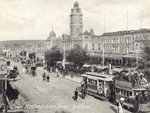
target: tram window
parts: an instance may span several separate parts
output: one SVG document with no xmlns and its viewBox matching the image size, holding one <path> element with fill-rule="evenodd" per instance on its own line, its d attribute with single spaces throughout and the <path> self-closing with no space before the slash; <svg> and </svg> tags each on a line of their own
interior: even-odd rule
<svg viewBox="0 0 150 113">
<path fill-rule="evenodd" d="M 132 92 L 130 92 L 130 96 L 132 96 Z"/>
<path fill-rule="evenodd" d="M 119 91 L 117 90 L 119 89 L 115 88 L 116 93 Z"/>
<path fill-rule="evenodd" d="M 99 84 L 100 89 L 101 88 L 103 87 L 103 83 L 101 81 Z"/>
<path fill-rule="evenodd" d="M 124 95 L 126 96 L 126 90 L 123 90 Z"/>
<path fill-rule="evenodd" d="M 120 91 L 120 89 L 116 88 L 116 93 L 119 93 Z"/>
<path fill-rule="evenodd" d="M 128 90 L 127 92 L 127 97 L 131 96 L 130 95 L 130 92 Z"/>
<path fill-rule="evenodd" d="M 96 86 L 97 82 L 96 80 L 88 79 L 88 82 L 92 84 L 95 84 Z"/>
<path fill-rule="evenodd" d="M 123 94 L 123 90 L 121 88 L 121 94 Z"/>
<path fill-rule="evenodd" d="M 99 80 L 99 84 L 104 84 L 102 83 L 104 82 Z"/>
<path fill-rule="evenodd" d="M 106 81 L 105 86 L 105 87 L 109 87 L 109 85 Z"/>
</svg>

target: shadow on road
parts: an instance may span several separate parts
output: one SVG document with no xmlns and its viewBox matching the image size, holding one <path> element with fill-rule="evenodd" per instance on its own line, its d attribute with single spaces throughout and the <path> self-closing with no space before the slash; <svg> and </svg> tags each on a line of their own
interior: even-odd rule
<svg viewBox="0 0 150 113">
<path fill-rule="evenodd" d="M 15 82 L 16 81 L 22 80 L 18 78 L 18 79 L 13 80 L 15 79 L 9 79 L 10 82 L 13 81 Z"/>
<path fill-rule="evenodd" d="M 112 106 L 110 106 L 111 110 L 115 111 L 113 112 L 116 113 L 117 113 L 117 109 Z"/>
<path fill-rule="evenodd" d="M 54 113 L 70 113 L 72 112 L 64 111 L 57 111 Z"/>
<path fill-rule="evenodd" d="M 23 111 L 9 111 L 6 113 L 26 113 Z"/>
</svg>

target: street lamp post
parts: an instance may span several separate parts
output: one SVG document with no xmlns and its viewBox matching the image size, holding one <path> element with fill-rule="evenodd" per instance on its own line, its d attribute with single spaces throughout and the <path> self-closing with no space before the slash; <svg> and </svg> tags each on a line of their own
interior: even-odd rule
<svg viewBox="0 0 150 113">
<path fill-rule="evenodd" d="M 139 57 L 138 53 L 138 49 L 137 51 L 136 60 L 137 58 L 136 62 L 137 68 L 138 66 L 138 61 L 139 63 L 138 59 L 138 55 Z"/>
<path fill-rule="evenodd" d="M 63 69 L 65 70 L 65 57 L 66 57 L 65 53 L 66 47 L 65 49 L 65 44 L 64 33 L 62 37 L 63 37 L 63 63 L 62 61 L 63 65 Z"/>
</svg>

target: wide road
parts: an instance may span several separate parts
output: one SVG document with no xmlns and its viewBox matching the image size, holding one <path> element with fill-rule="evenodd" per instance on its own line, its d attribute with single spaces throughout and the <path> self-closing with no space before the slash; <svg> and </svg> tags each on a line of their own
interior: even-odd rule
<svg viewBox="0 0 150 113">
<path fill-rule="evenodd" d="M 72 99 L 73 94 L 74 96 L 74 91 L 80 84 L 76 82 L 60 77 L 55 77 L 54 74 L 50 74 L 50 82 L 43 81 L 42 78 L 43 69 L 42 68 L 38 68 L 36 77 L 31 77 L 30 75 L 26 74 L 22 71 L 23 68 L 21 64 L 14 63 L 15 66 L 16 64 L 19 68 L 20 72 L 20 74 L 17 81 L 15 82 L 12 81 L 12 84 L 18 89 L 20 93 L 20 97 L 18 101 L 20 101 L 24 104 L 25 104 L 27 108 L 28 108 L 27 113 L 35 113 L 33 112 L 40 113 L 117 113 L 117 107 L 106 101 L 102 101 L 90 96 L 86 96 L 85 100 L 84 100 L 79 97 L 77 102 Z M 128 113 L 128 111 L 125 111 L 125 113 Z"/>
</svg>

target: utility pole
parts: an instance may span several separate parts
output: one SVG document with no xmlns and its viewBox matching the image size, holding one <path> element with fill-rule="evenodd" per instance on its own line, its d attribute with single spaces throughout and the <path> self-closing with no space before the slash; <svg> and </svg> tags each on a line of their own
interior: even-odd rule
<svg viewBox="0 0 150 113">
<path fill-rule="evenodd" d="M 6 103 L 7 99 L 6 93 L 7 89 L 7 73 L 5 76 L 5 88 L 4 92 L 5 104 L 5 112 L 7 113 L 7 101 Z"/>
<path fill-rule="evenodd" d="M 65 56 L 66 58 L 65 51 L 66 51 L 65 44 L 65 38 L 63 33 L 63 63 L 62 61 L 63 65 L 63 69 L 65 69 Z"/>
<path fill-rule="evenodd" d="M 104 43 L 103 41 L 103 45 L 102 56 L 102 65 L 104 68 L 104 59 L 105 61 L 104 54 L 105 54 L 104 51 Z"/>
<path fill-rule="evenodd" d="M 104 13 L 104 34 L 106 31 L 106 17 Z"/>
<path fill-rule="evenodd" d="M 140 45 L 136 44 L 136 53 L 137 51 L 136 56 L 136 65 L 138 68 L 138 61 L 139 63 L 138 59 L 139 55 L 138 50 L 139 50 L 139 46 Z"/>
</svg>

